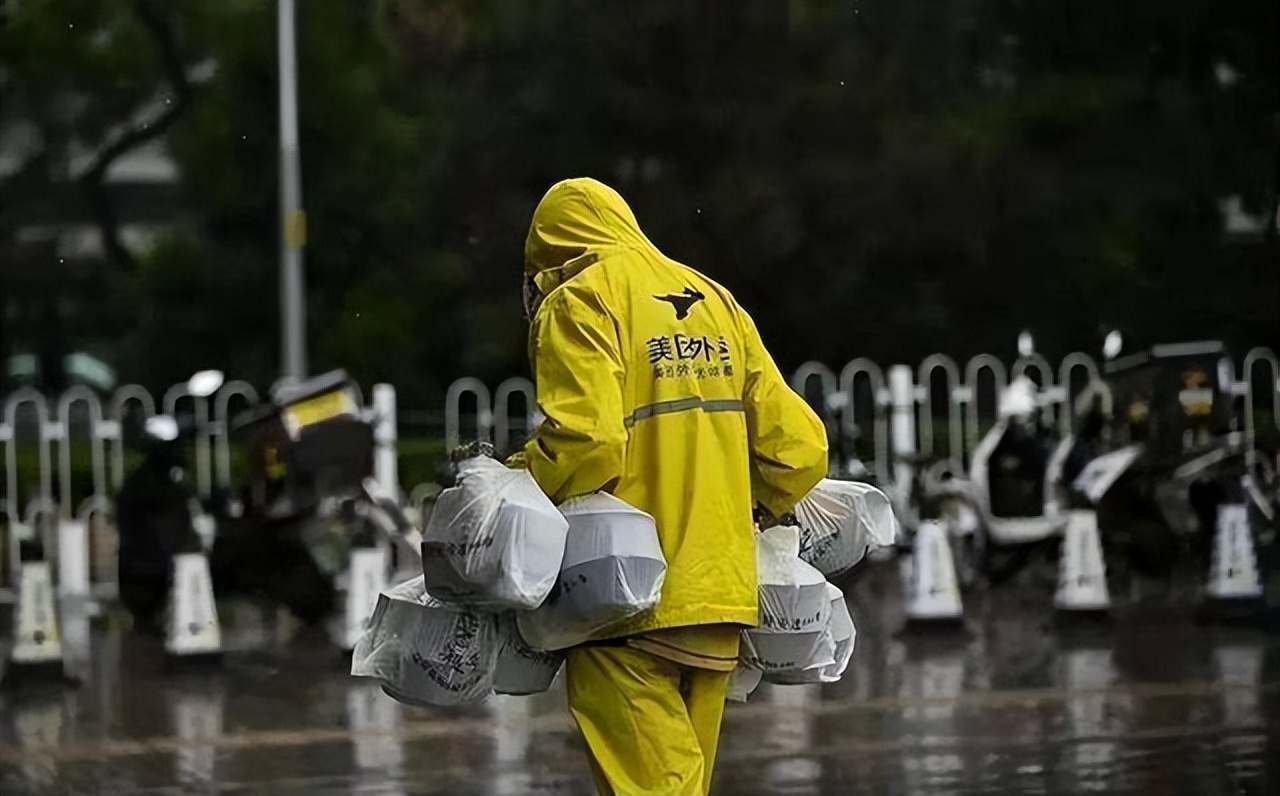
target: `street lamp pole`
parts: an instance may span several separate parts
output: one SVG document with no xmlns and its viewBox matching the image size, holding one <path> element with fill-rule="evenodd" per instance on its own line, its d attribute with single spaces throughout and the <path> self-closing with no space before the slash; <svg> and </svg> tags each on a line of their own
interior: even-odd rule
<svg viewBox="0 0 1280 796">
<path fill-rule="evenodd" d="M 294 0 L 278 0 L 278 50 L 279 72 L 281 244 L 280 299 L 282 342 L 282 375 L 287 378 L 305 379 L 307 369 L 305 284 L 303 257 L 306 235 L 305 213 L 302 209 L 298 135 Z"/>
</svg>

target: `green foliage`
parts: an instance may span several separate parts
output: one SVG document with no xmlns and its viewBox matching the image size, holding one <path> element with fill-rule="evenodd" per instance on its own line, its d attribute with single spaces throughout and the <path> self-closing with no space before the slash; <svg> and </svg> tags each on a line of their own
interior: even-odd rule
<svg viewBox="0 0 1280 796">
<path fill-rule="evenodd" d="M 1277 195 L 1275 100 L 1280 84 L 1275 3 L 898 0 L 637 4 L 487 0 L 379 1 L 298 6 L 298 59 L 303 191 L 310 235 L 305 255 L 312 371 L 345 366 L 363 383 L 392 381 L 405 408 L 436 408 L 452 378 L 475 374 L 489 381 L 527 371 L 518 292 L 522 241 L 536 199 L 557 178 L 589 174 L 617 185 L 659 247 L 727 284 L 752 312 L 784 368 L 806 359 L 912 361 L 939 349 L 960 358 L 982 350 L 1010 356 L 1016 331 L 1030 327 L 1047 355 L 1094 348 L 1104 327 L 1118 325 L 1135 344 L 1199 337 L 1280 347 L 1274 297 L 1280 293 L 1280 251 L 1274 231 L 1245 240 L 1225 236 L 1217 201 L 1238 194 L 1249 212 L 1272 214 Z M 1 178 L 0 245 L 15 246 L 17 227 L 86 216 L 61 156 L 72 144 L 93 151 L 142 108 L 173 93 L 158 38 L 139 10 L 152 8 L 170 32 L 190 80 L 190 98 L 164 140 L 182 178 L 166 218 L 176 228 L 133 250 L 135 263 L 76 281 L 44 254 L 32 255 L 46 281 L 6 278 L 3 349 L 43 345 L 35 336 L 101 351 L 127 379 L 160 388 L 199 368 L 216 367 L 265 387 L 278 371 L 278 135 L 274 4 L 240 0 L 213 3 L 23 0 L 1 33 L 0 123 L 34 123 L 44 145 L 17 173 Z"/>
<path fill-rule="evenodd" d="M 407 490 L 411 490 L 417 485 L 434 481 L 437 468 L 448 459 L 446 447 L 443 440 L 433 439 L 415 439 L 411 438 L 398 440 L 398 474 L 401 485 Z"/>
</svg>

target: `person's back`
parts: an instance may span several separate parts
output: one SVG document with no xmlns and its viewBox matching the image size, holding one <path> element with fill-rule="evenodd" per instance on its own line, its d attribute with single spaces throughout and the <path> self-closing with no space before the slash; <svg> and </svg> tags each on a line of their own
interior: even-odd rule
<svg viewBox="0 0 1280 796">
<path fill-rule="evenodd" d="M 596 758 L 603 792 L 704 792 L 708 785 L 727 678 L 737 654 L 738 630 L 758 623 L 752 508 L 757 501 L 777 516 L 787 511 L 826 474 L 826 438 L 820 421 L 788 386 L 762 345 L 753 323 L 728 292 L 696 271 L 664 257 L 643 234 L 626 204 L 613 190 L 593 180 L 570 180 L 553 187 L 536 210 L 526 246 L 527 295 L 541 300 L 533 320 L 531 344 L 539 407 L 547 418 L 526 449 L 527 464 L 538 483 L 556 502 L 605 489 L 654 516 L 669 569 L 658 606 L 601 633 L 602 649 L 574 651 L 568 661 L 570 703 Z M 613 724 L 630 725 L 625 713 L 641 688 L 651 699 L 667 665 L 680 685 L 667 696 L 706 685 L 708 697 L 675 710 L 698 731 L 694 750 L 683 749 L 680 727 L 658 727 L 670 716 L 645 716 L 674 760 L 609 759 Z M 664 773 L 673 790 L 650 790 L 646 776 Z M 617 699 L 609 704 L 606 692 L 615 685 Z M 618 683 L 634 677 L 633 690 Z"/>
</svg>

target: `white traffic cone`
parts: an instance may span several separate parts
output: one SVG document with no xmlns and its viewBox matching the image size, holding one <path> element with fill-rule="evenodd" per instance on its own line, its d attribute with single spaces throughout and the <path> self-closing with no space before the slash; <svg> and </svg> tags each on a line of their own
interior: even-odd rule
<svg viewBox="0 0 1280 796">
<path fill-rule="evenodd" d="M 13 664 L 22 666 L 62 664 L 62 647 L 50 564 L 46 561 L 27 561 L 21 563 L 18 604 L 16 614 L 15 642 L 11 657 Z"/>
<path fill-rule="evenodd" d="M 213 591 L 208 561 L 203 553 L 180 553 L 174 556 L 174 577 L 165 647 L 167 653 L 178 657 L 219 655 L 222 651 L 221 632 Z"/>
<path fill-rule="evenodd" d="M 1207 594 L 1211 599 L 1222 600 L 1256 599 L 1263 596 L 1246 504 L 1221 504 L 1218 510 L 1217 525 L 1211 561 Z"/>
<path fill-rule="evenodd" d="M 921 523 L 917 531 L 912 556 L 912 570 L 908 585 L 906 615 L 910 622 L 959 622 L 964 616 L 954 564 L 947 533 L 943 525 L 935 521 L 926 521 Z"/>
<path fill-rule="evenodd" d="M 351 552 L 349 579 L 344 611 L 335 630 L 335 642 L 343 651 L 351 651 L 367 627 L 367 623 L 377 603 L 378 596 L 387 587 L 388 550 L 382 546 L 366 548 L 354 548 Z"/>
<path fill-rule="evenodd" d="M 1091 510 L 1069 511 L 1060 555 L 1057 590 L 1054 599 L 1054 607 L 1061 611 L 1081 612 L 1106 611 L 1110 606 L 1109 591 L 1107 585 L 1096 512 Z"/>
</svg>

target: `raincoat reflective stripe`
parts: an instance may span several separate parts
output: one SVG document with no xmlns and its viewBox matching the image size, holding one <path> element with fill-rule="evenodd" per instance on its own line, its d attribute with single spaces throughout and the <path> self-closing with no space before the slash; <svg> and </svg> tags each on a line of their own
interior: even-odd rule
<svg viewBox="0 0 1280 796">
<path fill-rule="evenodd" d="M 745 410 L 742 401 L 734 399 L 708 401 L 695 397 L 690 397 L 646 405 L 636 408 L 624 421 L 624 425 L 629 428 L 638 421 L 659 415 L 696 410 L 707 412 L 741 412 Z"/>
</svg>

